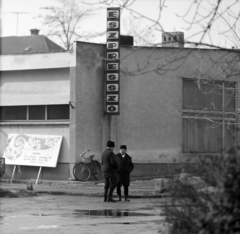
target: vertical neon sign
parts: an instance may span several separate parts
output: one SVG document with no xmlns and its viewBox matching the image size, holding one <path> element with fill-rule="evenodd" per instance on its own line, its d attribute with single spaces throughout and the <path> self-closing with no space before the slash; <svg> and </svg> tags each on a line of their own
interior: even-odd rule
<svg viewBox="0 0 240 234">
<path fill-rule="evenodd" d="M 119 115 L 120 113 L 120 59 L 119 61 L 120 55 L 120 8 L 107 8 L 107 42 L 106 47 L 107 51 L 106 58 L 106 114 Z"/>
</svg>

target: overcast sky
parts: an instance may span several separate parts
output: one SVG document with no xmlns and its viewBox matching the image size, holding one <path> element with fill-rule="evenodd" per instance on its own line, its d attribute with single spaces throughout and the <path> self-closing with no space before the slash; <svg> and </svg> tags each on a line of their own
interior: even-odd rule
<svg viewBox="0 0 240 234">
<path fill-rule="evenodd" d="M 20 36 L 29 35 L 31 27 L 40 29 L 40 34 L 45 31 L 37 15 L 44 13 L 41 7 L 50 6 L 58 4 L 58 0 L 2 0 L 1 16 L 2 18 L 2 36 Z M 166 0 L 166 6 L 161 17 L 161 23 L 165 31 L 181 31 L 185 33 L 185 38 L 197 39 L 196 37 L 190 38 L 201 29 L 197 25 L 189 29 L 188 24 L 179 16 L 183 16 L 186 12 L 190 4 L 194 2 L 197 6 L 198 0 Z M 101 11 L 96 11 L 96 14 L 84 20 L 81 27 L 85 30 L 102 31 L 106 30 L 106 9 Z M 159 0 L 137 0 L 131 8 L 152 19 L 156 19 L 158 10 Z M 231 47 L 231 43 L 220 33 L 224 28 L 224 23 L 220 21 L 215 26 L 212 32 L 211 37 L 215 44 L 227 47 Z M 208 2 L 216 2 L 216 0 L 203 0 L 200 2 L 206 2 L 205 9 L 201 7 L 201 11 L 205 11 L 209 7 Z M 99 38 L 97 42 L 104 43 L 105 38 Z M 85 5 L 81 5 L 79 0 L 74 0 L 80 5 L 86 8 L 88 7 Z M 227 4 L 235 0 L 222 0 Z M 121 17 L 122 21 L 127 15 L 126 11 Z M 95 2 L 98 0 L 85 0 L 85 2 Z M 187 18 L 189 19 L 193 17 L 190 13 Z M 239 13 L 240 4 L 238 4 L 237 10 Z M 209 38 L 205 39 L 209 42 Z"/>
</svg>

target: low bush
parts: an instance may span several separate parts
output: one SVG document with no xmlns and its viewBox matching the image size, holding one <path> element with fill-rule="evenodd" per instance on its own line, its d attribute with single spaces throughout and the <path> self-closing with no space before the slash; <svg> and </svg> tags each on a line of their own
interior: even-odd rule
<svg viewBox="0 0 240 234">
<path fill-rule="evenodd" d="M 240 233 L 240 181 L 239 156 L 233 152 L 218 158 L 209 156 L 199 162 L 202 168 L 202 173 L 201 177 L 209 186 L 204 189 L 198 189 L 186 180 L 176 179 L 173 182 L 169 191 L 170 198 L 166 207 L 167 220 L 170 225 L 170 234 L 233 234 Z"/>
</svg>

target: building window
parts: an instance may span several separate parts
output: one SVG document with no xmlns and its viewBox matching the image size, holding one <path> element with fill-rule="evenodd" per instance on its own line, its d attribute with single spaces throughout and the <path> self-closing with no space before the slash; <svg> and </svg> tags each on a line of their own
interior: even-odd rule
<svg viewBox="0 0 240 234">
<path fill-rule="evenodd" d="M 45 106 L 43 105 L 39 105 L 41 106 L 29 106 L 29 120 L 45 120 Z"/>
<path fill-rule="evenodd" d="M 1 120 L 6 120 L 17 121 L 26 120 L 27 116 L 27 110 L 26 106 L 9 106 L 5 107 L 1 107 L 0 112 Z"/>
<path fill-rule="evenodd" d="M 218 81 L 197 80 L 189 79 L 183 79 L 183 105 L 182 109 L 183 129 L 183 153 L 222 153 L 227 151 L 233 147 L 235 147 L 236 125 L 236 82 Z"/>
<path fill-rule="evenodd" d="M 48 106 L 47 107 L 47 119 L 50 120 L 65 119 L 69 119 L 69 105 L 50 105 Z"/>
<path fill-rule="evenodd" d="M 69 120 L 69 105 L 41 105 L 37 106 L 1 106 L 0 109 L 0 121 L 4 122 L 9 121 L 51 121 L 55 120 L 59 121 L 64 120 Z"/>
</svg>

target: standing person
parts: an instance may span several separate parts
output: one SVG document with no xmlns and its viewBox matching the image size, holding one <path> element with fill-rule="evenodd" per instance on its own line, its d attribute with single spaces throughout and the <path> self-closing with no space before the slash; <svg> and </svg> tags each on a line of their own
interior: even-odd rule
<svg viewBox="0 0 240 234">
<path fill-rule="evenodd" d="M 125 145 L 121 145 L 120 148 L 120 152 L 116 155 L 117 161 L 119 165 L 120 169 L 118 172 L 118 178 L 117 189 L 118 201 L 121 201 L 122 197 L 121 192 L 121 186 L 125 187 L 124 188 L 124 193 L 125 201 L 130 201 L 128 198 L 129 193 L 130 179 L 130 174 L 134 168 L 134 166 L 132 162 L 132 158 L 126 153 L 127 151 L 127 146 Z"/>
<path fill-rule="evenodd" d="M 107 144 L 106 149 L 102 154 L 101 156 L 102 170 L 104 177 L 105 182 L 104 191 L 104 202 L 116 202 L 112 197 L 113 192 L 117 184 L 117 177 L 116 173 L 118 169 L 118 165 L 116 160 L 116 156 L 113 152 L 115 145 L 116 144 L 112 141 L 108 141 Z"/>
</svg>

